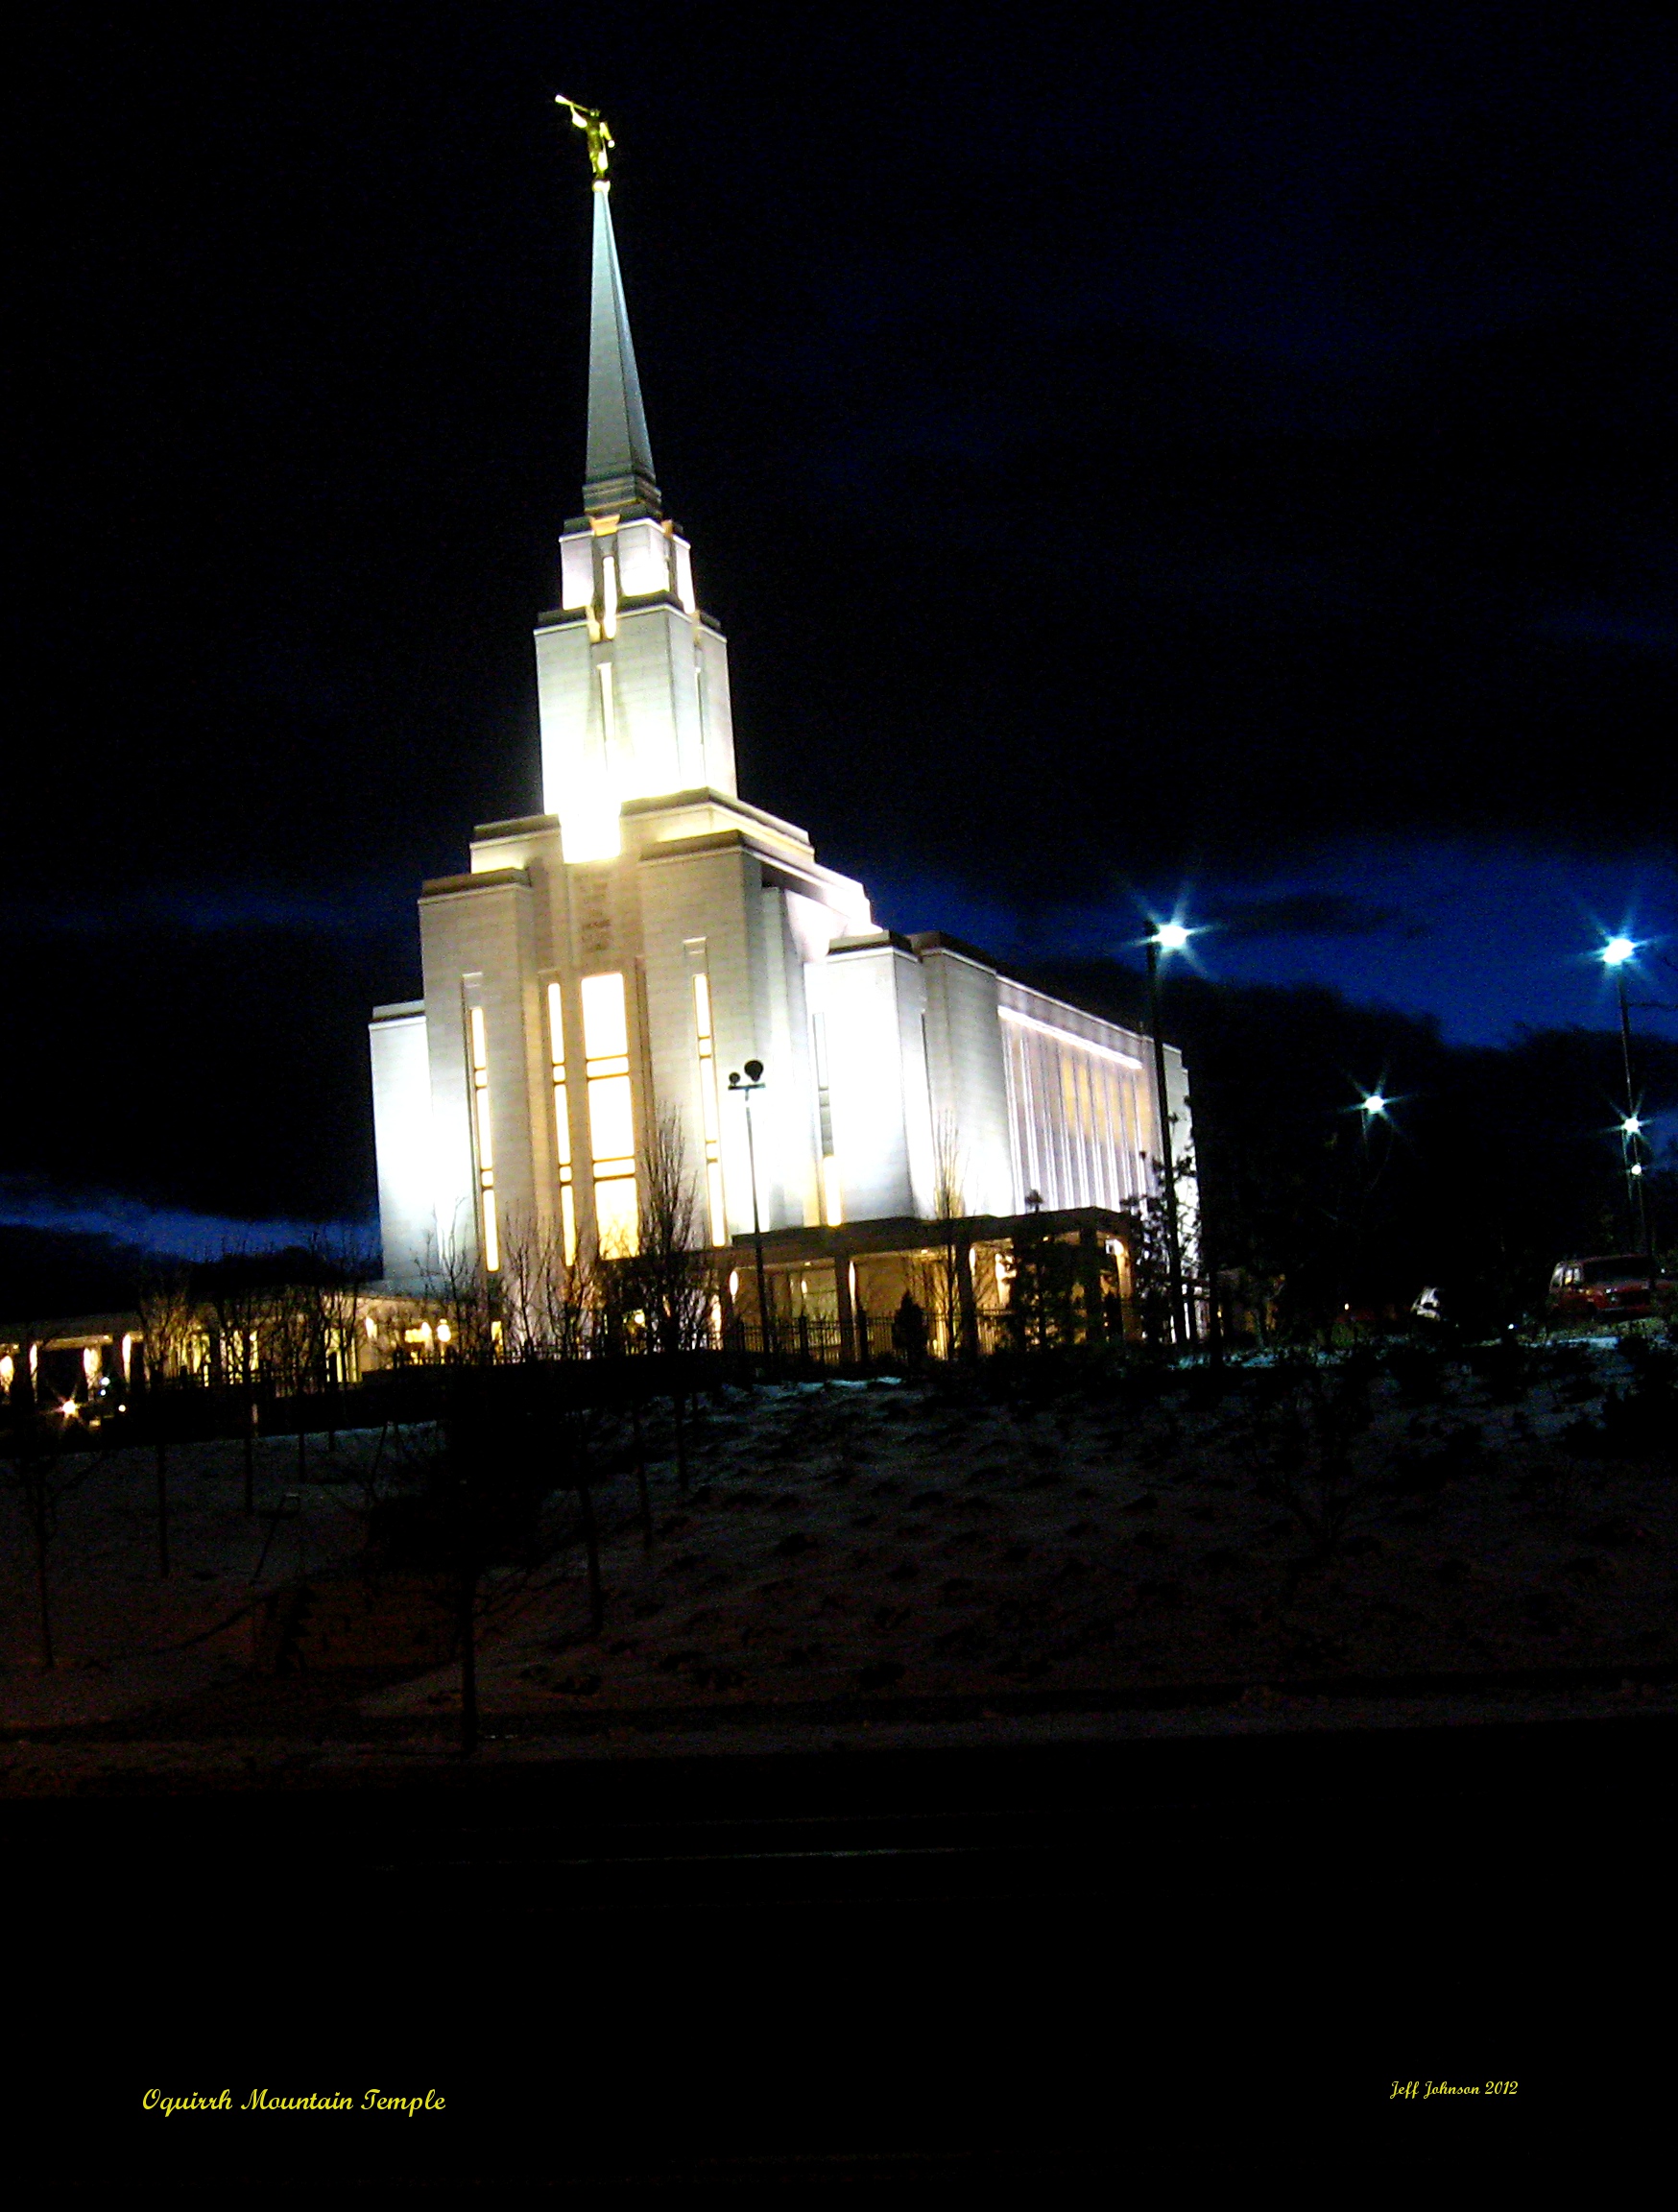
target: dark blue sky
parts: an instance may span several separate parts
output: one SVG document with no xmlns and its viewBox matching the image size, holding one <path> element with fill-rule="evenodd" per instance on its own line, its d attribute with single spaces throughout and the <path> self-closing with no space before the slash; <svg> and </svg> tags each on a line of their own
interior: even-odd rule
<svg viewBox="0 0 1678 2212">
<path fill-rule="evenodd" d="M 618 226 L 659 475 L 731 644 L 742 789 L 803 824 L 898 926 L 942 926 L 1016 959 L 1133 947 L 1142 911 L 1190 902 L 1208 972 L 1230 982 L 1325 980 L 1476 1041 L 1612 1017 L 1588 953 L 1599 926 L 1656 939 L 1639 997 L 1678 999 L 1673 719 L 1678 652 L 1678 517 L 1670 469 L 1678 31 L 1645 11 L 1574 8 L 1155 9 L 792 18 L 775 38 L 715 11 L 417 7 L 255 7 L 55 18 L 23 58 L 28 407 L 17 649 L 32 716 L 9 778 L 12 861 L 0 904 L 22 964 L 16 1018 L 56 1050 L 6 1105 L 0 1211 L 306 1220 L 365 1213 L 371 1158 L 361 1027 L 368 1004 L 416 987 L 418 880 L 461 865 L 468 827 L 537 801 L 530 620 L 550 598 L 554 538 L 578 500 L 586 336 L 587 185 L 552 93 L 598 101 L 619 134 Z"/>
</svg>

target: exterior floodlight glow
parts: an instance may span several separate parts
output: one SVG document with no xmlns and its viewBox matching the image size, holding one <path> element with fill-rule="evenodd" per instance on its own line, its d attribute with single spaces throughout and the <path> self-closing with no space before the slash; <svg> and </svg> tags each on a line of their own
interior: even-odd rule
<svg viewBox="0 0 1678 2212">
<path fill-rule="evenodd" d="M 1372 1118 L 1381 1118 L 1386 1116 L 1387 1102 L 1381 1093 L 1378 1092 L 1364 1097 L 1361 1102 L 1361 1111 Z"/>
<path fill-rule="evenodd" d="M 1638 949 L 1636 942 L 1623 936 L 1615 936 L 1606 943 L 1601 951 L 1600 957 L 1606 967 L 1617 968 L 1633 958 Z"/>
<path fill-rule="evenodd" d="M 1634 1163 L 1629 1169 L 1629 1174 L 1635 1178 L 1641 1178 L 1643 1173 L 1643 1167 L 1642 1163 Z"/>
<path fill-rule="evenodd" d="M 1187 948 L 1191 933 L 1187 927 L 1174 921 L 1158 926 L 1156 941 L 1164 951 L 1181 951 Z"/>
<path fill-rule="evenodd" d="M 1638 1115 L 1632 1114 L 1624 1118 L 1620 1125 L 1622 1135 L 1635 1136 L 1642 1134 L 1642 1124 Z"/>
</svg>

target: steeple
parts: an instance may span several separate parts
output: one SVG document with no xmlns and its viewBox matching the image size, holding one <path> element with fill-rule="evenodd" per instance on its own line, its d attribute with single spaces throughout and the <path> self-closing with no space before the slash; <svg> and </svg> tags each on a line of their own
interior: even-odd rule
<svg viewBox="0 0 1678 2212">
<path fill-rule="evenodd" d="M 610 857 L 621 851 L 620 813 L 626 804 L 696 789 L 733 795 L 735 778 L 726 644 L 720 631 L 698 608 L 689 544 L 661 512 L 614 241 L 607 175 L 612 137 L 599 112 L 562 100 L 587 139 L 593 184 L 589 377 L 585 516 L 571 519 L 560 541 L 559 604 L 540 618 L 536 637 L 545 811 L 560 816 L 567 863 Z"/>
<path fill-rule="evenodd" d="M 568 109 L 573 125 L 586 133 L 592 181 L 593 210 L 587 437 L 584 504 L 587 516 L 661 514 L 610 208 L 610 154 L 614 142 L 602 115 L 561 95 L 555 103 Z"/>
<path fill-rule="evenodd" d="M 610 185 L 602 179 L 593 185 L 592 266 L 587 464 L 583 504 L 589 515 L 638 508 L 658 517 L 660 509 L 610 208 Z"/>
</svg>

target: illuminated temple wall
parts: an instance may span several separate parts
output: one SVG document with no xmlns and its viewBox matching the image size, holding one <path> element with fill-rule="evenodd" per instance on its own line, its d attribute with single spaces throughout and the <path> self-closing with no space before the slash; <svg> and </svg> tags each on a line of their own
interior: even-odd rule
<svg viewBox="0 0 1678 2212">
<path fill-rule="evenodd" d="M 1010 1215 L 1035 1191 L 1047 1206 L 1131 1209 L 1152 1187 L 1159 1148 L 1148 1045 L 1139 1037 L 1002 976 L 982 955 L 934 934 L 900 939 L 877 927 L 862 886 L 820 864 L 806 833 L 735 796 L 724 640 L 680 603 L 692 582 L 683 541 L 658 531 L 668 571 L 629 569 L 630 583 L 668 581 L 671 595 L 626 613 L 602 549 L 626 535 L 591 530 L 582 539 L 591 600 L 536 632 L 549 813 L 478 830 L 466 873 L 426 883 L 420 904 L 423 998 L 375 1014 L 371 1033 L 386 1280 L 409 1287 L 459 1267 L 498 1266 L 515 1240 L 552 1240 L 566 1251 L 633 1249 L 645 1198 L 644 1150 L 661 1117 L 675 1117 L 707 1240 L 725 1244 L 754 1226 L 745 1109 L 727 1074 L 762 1060 L 767 1085 L 753 1097 L 758 1215 L 766 1230 L 957 1213 Z M 1168 1080 L 1183 1152 L 1188 1113 L 1180 1058 L 1168 1055 Z M 723 779 L 709 785 L 661 782 L 698 768 Z"/>
<path fill-rule="evenodd" d="M 946 1180 L 958 1213 L 1015 1214 L 1033 1191 L 1049 1207 L 1133 1211 L 1154 1187 L 1160 1147 L 1147 1041 L 1004 977 L 977 955 L 934 937 L 901 939 L 874 926 L 859 887 L 820 868 L 799 833 L 719 795 L 683 795 L 625 812 L 625 850 L 615 859 L 566 865 L 560 825 L 546 817 L 480 831 L 468 874 L 428 884 L 420 907 L 426 996 L 414 1006 L 383 1009 L 372 1024 L 381 1209 L 388 1280 L 414 1285 L 445 1262 L 498 1262 L 515 1236 L 621 1250 L 634 1241 L 648 1135 L 666 1113 L 680 1125 L 706 1239 L 724 1244 L 753 1227 L 744 1103 L 728 1091 L 728 1072 L 760 1058 L 768 1079 L 753 1102 L 759 1218 L 766 1229 L 937 1214 Z M 1187 1099 L 1180 1054 L 1171 1049 L 1166 1070 L 1179 1158 L 1187 1148 Z M 1185 1179 L 1182 1211 L 1191 1230 L 1194 1188 Z"/>
</svg>

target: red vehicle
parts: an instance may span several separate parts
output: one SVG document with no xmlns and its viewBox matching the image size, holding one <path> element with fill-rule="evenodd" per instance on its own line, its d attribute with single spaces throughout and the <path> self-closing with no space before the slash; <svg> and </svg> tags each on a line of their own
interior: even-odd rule
<svg viewBox="0 0 1678 2212">
<path fill-rule="evenodd" d="M 1546 1309 L 1563 1318 L 1634 1318 L 1672 1309 L 1678 1294 L 1678 1282 L 1655 1269 L 1644 1255 L 1620 1255 L 1564 1260 L 1552 1270 Z"/>
</svg>

